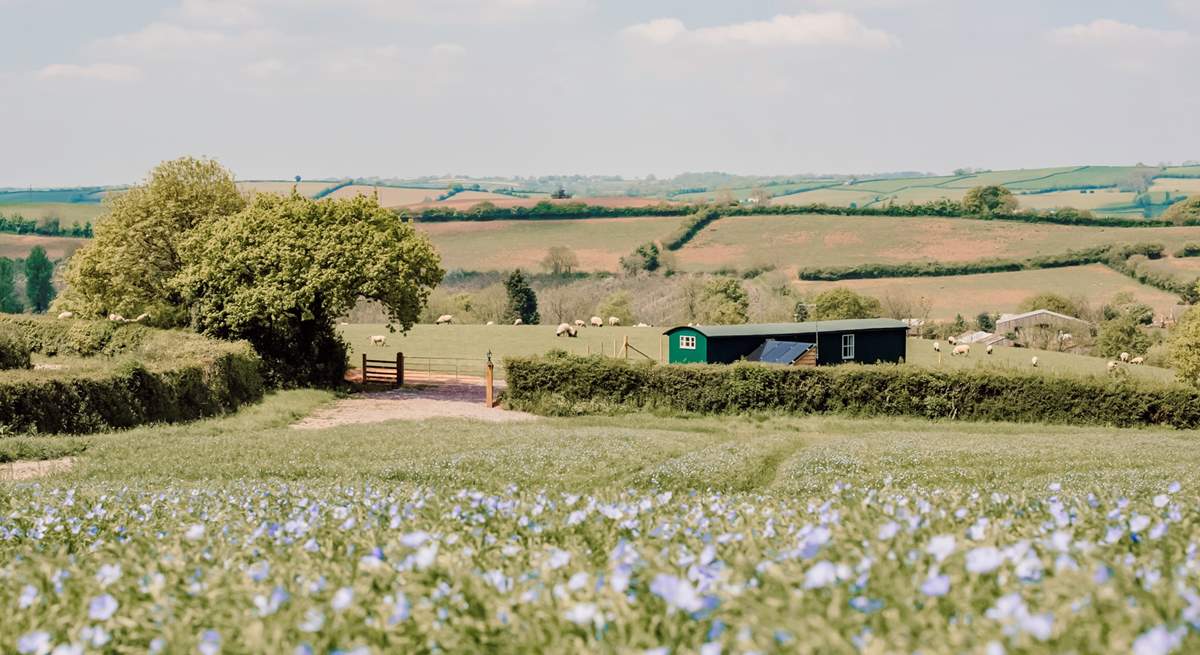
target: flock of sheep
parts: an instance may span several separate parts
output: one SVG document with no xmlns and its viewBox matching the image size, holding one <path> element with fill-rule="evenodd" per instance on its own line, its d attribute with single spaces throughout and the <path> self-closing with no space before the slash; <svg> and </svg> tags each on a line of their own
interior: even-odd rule
<svg viewBox="0 0 1200 655">
<path fill-rule="evenodd" d="M 589 324 L 593 327 L 604 327 L 605 321 L 599 316 L 592 316 L 587 324 L 581 320 L 575 320 L 573 325 L 568 323 L 560 323 L 556 330 L 556 338 L 565 336 L 574 338 L 578 336 L 578 330 L 584 328 Z M 372 335 L 368 338 L 372 345 L 379 347 L 386 346 L 386 335 Z M 453 325 L 454 319 L 452 315 L 446 314 L 438 317 L 436 321 L 436 325 Z M 606 323 L 611 327 L 618 327 L 622 324 L 618 317 L 610 316 Z M 522 319 L 518 318 L 513 322 L 513 326 L 519 326 L 524 324 Z M 634 327 L 652 327 L 651 325 L 644 323 L 638 323 Z M 495 325 L 495 321 L 489 321 L 486 325 Z"/>
<path fill-rule="evenodd" d="M 1119 370 L 1122 363 L 1133 365 L 1142 365 L 1146 362 L 1144 357 L 1133 357 L 1129 352 L 1122 352 L 1119 356 L 1119 361 L 1114 360 L 1107 363 L 1107 370 L 1110 374 L 1115 373 Z M 971 348 L 970 344 L 957 344 L 954 337 L 949 337 L 948 342 L 954 346 L 950 356 L 962 356 L 966 357 L 970 355 Z M 940 353 L 942 348 L 940 341 L 934 341 L 933 346 L 934 351 Z M 1031 359 L 1031 365 L 1035 368 L 1039 366 L 1039 357 L 1034 355 Z M 993 345 L 988 345 L 985 352 L 991 356 L 994 352 Z M 1060 340 L 1064 335 L 1068 340 L 1072 337 L 1070 334 L 1060 335 Z"/>
<path fill-rule="evenodd" d="M 133 319 L 128 319 L 116 313 L 112 313 L 108 315 L 108 321 L 119 323 L 140 323 L 152 317 L 149 313 L 144 313 Z M 75 313 L 70 311 L 63 311 L 56 316 L 60 320 L 69 320 L 75 318 Z"/>
</svg>

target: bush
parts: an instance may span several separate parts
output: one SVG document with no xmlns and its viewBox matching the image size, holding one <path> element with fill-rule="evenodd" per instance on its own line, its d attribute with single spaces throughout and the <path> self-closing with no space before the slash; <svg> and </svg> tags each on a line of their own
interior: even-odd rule
<svg viewBox="0 0 1200 655">
<path fill-rule="evenodd" d="M 1099 377 L 1072 377 L 971 369 L 935 370 L 893 365 L 816 368 L 773 367 L 754 364 L 666 366 L 602 358 L 560 356 L 505 359 L 509 403 L 516 408 L 533 410 L 549 406 L 562 415 L 597 407 L 715 413 L 769 411 L 796 414 L 834 413 L 861 416 L 908 416 L 955 419 L 1125 426 L 1164 425 L 1190 429 L 1200 426 L 1200 391 L 1177 385 L 1152 385 Z"/>
<path fill-rule="evenodd" d="M 21 333 L 13 327 L 0 324 L 0 370 L 27 369 L 32 368 L 31 357 L 31 349 L 28 343 Z"/>
<path fill-rule="evenodd" d="M 1186 243 L 1174 252 L 1174 256 L 1178 258 L 1196 257 L 1200 255 L 1200 243 Z"/>
</svg>

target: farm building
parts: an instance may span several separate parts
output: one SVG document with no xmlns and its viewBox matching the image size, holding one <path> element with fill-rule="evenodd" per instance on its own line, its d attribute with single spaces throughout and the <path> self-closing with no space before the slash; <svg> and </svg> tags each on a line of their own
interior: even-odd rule
<svg viewBox="0 0 1200 655">
<path fill-rule="evenodd" d="M 1003 314 L 996 323 L 996 334 L 1015 334 L 1020 335 L 1033 329 L 1045 329 L 1050 328 L 1065 332 L 1077 331 L 1082 334 L 1088 334 L 1093 326 L 1087 321 L 1045 309 L 1041 309 L 1019 314 Z"/>
<path fill-rule="evenodd" d="M 865 319 L 793 323 L 707 326 L 682 326 L 665 331 L 669 344 L 669 362 L 673 364 L 696 363 L 733 363 L 741 360 L 766 361 L 796 365 L 830 365 L 855 362 L 860 363 L 901 362 L 906 354 L 906 335 L 908 327 L 904 322 L 890 319 Z"/>
</svg>

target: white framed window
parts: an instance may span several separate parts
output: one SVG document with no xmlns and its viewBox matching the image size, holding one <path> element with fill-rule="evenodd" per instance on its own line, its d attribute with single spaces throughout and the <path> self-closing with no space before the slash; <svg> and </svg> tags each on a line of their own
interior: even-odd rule
<svg viewBox="0 0 1200 655">
<path fill-rule="evenodd" d="M 851 360 L 855 358 L 855 334 L 846 334 L 842 336 L 842 360 Z"/>
<path fill-rule="evenodd" d="M 679 346 L 681 349 L 692 350 L 696 350 L 696 336 L 682 335 L 679 338 Z"/>
</svg>

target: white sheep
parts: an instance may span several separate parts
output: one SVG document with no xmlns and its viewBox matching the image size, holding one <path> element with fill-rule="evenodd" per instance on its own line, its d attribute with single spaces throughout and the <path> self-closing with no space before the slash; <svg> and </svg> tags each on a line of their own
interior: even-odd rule
<svg viewBox="0 0 1200 655">
<path fill-rule="evenodd" d="M 112 313 L 108 316 L 108 320 L 112 322 L 128 322 L 125 318 L 119 314 Z"/>
<path fill-rule="evenodd" d="M 586 322 L 582 320 L 576 319 L 574 322 L 575 327 L 579 328 L 583 328 L 586 326 Z"/>
<path fill-rule="evenodd" d="M 964 356 L 969 356 L 970 350 L 970 345 L 964 344 L 956 345 L 951 354 L 953 356 L 963 355 Z"/>
<path fill-rule="evenodd" d="M 1140 356 L 1139 357 L 1135 357 L 1130 360 L 1130 364 L 1135 365 L 1141 365 L 1145 363 L 1145 358 Z"/>
<path fill-rule="evenodd" d="M 955 337 L 951 336 L 947 338 L 948 342 L 952 345 L 956 345 L 957 341 Z"/>
<path fill-rule="evenodd" d="M 593 327 L 602 327 L 604 323 L 602 319 L 598 316 L 594 316 L 590 318 L 590 325 Z"/>
<path fill-rule="evenodd" d="M 1033 356 L 1031 360 L 1031 365 L 1036 368 L 1039 364 L 1039 359 L 1037 356 Z"/>
<path fill-rule="evenodd" d="M 515 326 L 519 326 L 524 324 L 523 320 L 521 318 L 517 318 L 516 320 L 515 318 L 513 325 Z"/>
<path fill-rule="evenodd" d="M 941 351 L 941 347 L 940 342 L 936 341 L 933 344 L 933 350 L 936 352 L 940 353 Z"/>
<path fill-rule="evenodd" d="M 151 315 L 148 313 L 142 313 L 132 321 L 139 323 L 147 319 L 151 318 Z"/>
<path fill-rule="evenodd" d="M 608 324 L 613 327 L 621 325 L 621 320 L 617 317 L 611 315 L 608 320 Z"/>
<path fill-rule="evenodd" d="M 486 325 L 491 326 L 495 325 L 496 324 L 495 321 L 487 321 Z"/>
<path fill-rule="evenodd" d="M 61 320 L 67 320 L 72 319 L 76 316 L 73 312 L 69 311 L 64 311 L 59 314 L 57 318 Z"/>
<path fill-rule="evenodd" d="M 652 326 L 646 323 L 638 323 L 634 326 L 640 328 L 645 328 L 652 327 Z"/>
<path fill-rule="evenodd" d="M 1111 374 L 1115 372 L 1119 367 L 1119 363 L 1116 361 L 1109 361 L 1106 366 L 1107 372 Z"/>
<path fill-rule="evenodd" d="M 387 338 L 386 335 L 373 335 L 369 337 L 370 344 L 377 347 L 382 347 L 386 345 Z"/>
<path fill-rule="evenodd" d="M 436 321 L 436 325 L 452 324 L 453 320 L 453 315 L 445 314 L 438 317 Z"/>
<path fill-rule="evenodd" d="M 992 355 L 994 351 L 994 346 L 989 344 L 986 348 L 986 354 L 988 355 Z"/>
<path fill-rule="evenodd" d="M 565 335 L 569 335 L 572 329 L 570 325 L 566 323 L 562 323 L 557 326 L 556 332 L 556 337 L 561 337 Z"/>
<path fill-rule="evenodd" d="M 1120 362 L 1129 362 L 1132 356 L 1127 352 L 1122 352 L 1119 356 Z"/>
</svg>

